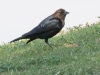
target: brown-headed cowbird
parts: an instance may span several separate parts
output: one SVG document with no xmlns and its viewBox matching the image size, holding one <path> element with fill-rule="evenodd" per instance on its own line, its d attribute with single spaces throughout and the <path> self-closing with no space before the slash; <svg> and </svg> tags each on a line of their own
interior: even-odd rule
<svg viewBox="0 0 100 75">
<path fill-rule="evenodd" d="M 48 39 L 52 37 L 58 33 L 59 31 L 60 33 L 60 30 L 64 27 L 65 23 L 65 18 L 68 13 L 69 15 L 69 12 L 68 12 L 63 9 L 59 9 L 56 11 L 51 15 L 46 18 L 41 22 L 40 23 L 39 25 L 34 28 L 30 31 L 24 34 L 20 37 L 13 40 L 10 42 L 14 42 L 21 39 L 30 39 L 26 42 L 29 43 L 31 41 L 39 38 L 40 39 L 45 39 L 45 41 L 52 49 L 52 45 L 51 47 L 49 43 L 48 44 Z"/>
</svg>

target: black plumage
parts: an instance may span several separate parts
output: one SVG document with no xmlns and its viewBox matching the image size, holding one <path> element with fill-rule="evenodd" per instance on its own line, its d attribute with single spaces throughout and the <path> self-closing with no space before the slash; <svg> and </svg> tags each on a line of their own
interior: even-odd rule
<svg viewBox="0 0 100 75">
<path fill-rule="evenodd" d="M 39 25 L 34 28 L 30 31 L 24 34 L 20 37 L 13 40 L 10 42 L 14 42 L 21 39 L 30 39 L 26 42 L 28 43 L 33 40 L 37 39 L 37 38 L 41 39 L 45 39 L 45 42 L 51 47 L 49 43 L 48 44 L 48 39 L 52 37 L 58 33 L 63 27 L 64 25 L 64 21 L 66 14 L 70 13 L 68 11 L 67 13 L 64 9 L 60 9 L 58 10 L 53 14 L 46 18 L 41 22 L 40 23 Z"/>
</svg>

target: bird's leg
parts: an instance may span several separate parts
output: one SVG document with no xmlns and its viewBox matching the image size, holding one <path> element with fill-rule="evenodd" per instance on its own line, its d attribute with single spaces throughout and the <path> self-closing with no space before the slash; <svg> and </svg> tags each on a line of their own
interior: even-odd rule
<svg viewBox="0 0 100 75">
<path fill-rule="evenodd" d="M 34 39 L 30 39 L 25 43 L 27 44 Z"/>
<path fill-rule="evenodd" d="M 26 43 L 27 44 L 33 40 L 36 39 L 35 36 L 34 38 L 30 38 Z"/>
<path fill-rule="evenodd" d="M 48 39 L 45 39 L 46 44 L 47 44 L 53 49 L 51 45 L 49 44 Z"/>
</svg>

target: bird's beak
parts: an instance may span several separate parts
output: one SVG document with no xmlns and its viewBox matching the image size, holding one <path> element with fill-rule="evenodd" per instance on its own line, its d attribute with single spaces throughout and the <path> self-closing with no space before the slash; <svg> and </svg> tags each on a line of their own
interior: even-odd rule
<svg viewBox="0 0 100 75">
<path fill-rule="evenodd" d="M 65 11 L 65 15 L 69 14 L 69 12 Z"/>
<path fill-rule="evenodd" d="M 70 13 L 66 11 L 65 13 L 68 14 Z"/>
</svg>

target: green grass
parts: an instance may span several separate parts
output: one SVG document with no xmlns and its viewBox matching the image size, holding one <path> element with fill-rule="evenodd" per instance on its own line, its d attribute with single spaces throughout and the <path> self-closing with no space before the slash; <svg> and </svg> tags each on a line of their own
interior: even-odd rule
<svg viewBox="0 0 100 75">
<path fill-rule="evenodd" d="M 60 36 L 52 37 L 54 38 L 49 39 L 50 44 L 53 46 L 53 49 L 51 48 L 46 44 L 45 44 L 44 40 L 40 40 L 40 39 L 34 41 L 26 45 L 26 40 L 21 41 L 9 44 L 5 44 L 1 46 L 0 47 L 0 75 L 100 75 L 100 23 L 96 24 L 92 24 L 91 26 L 87 25 L 83 29 L 81 26 L 70 28 L 67 29 L 70 31 L 65 34 L 62 33 Z"/>
</svg>

